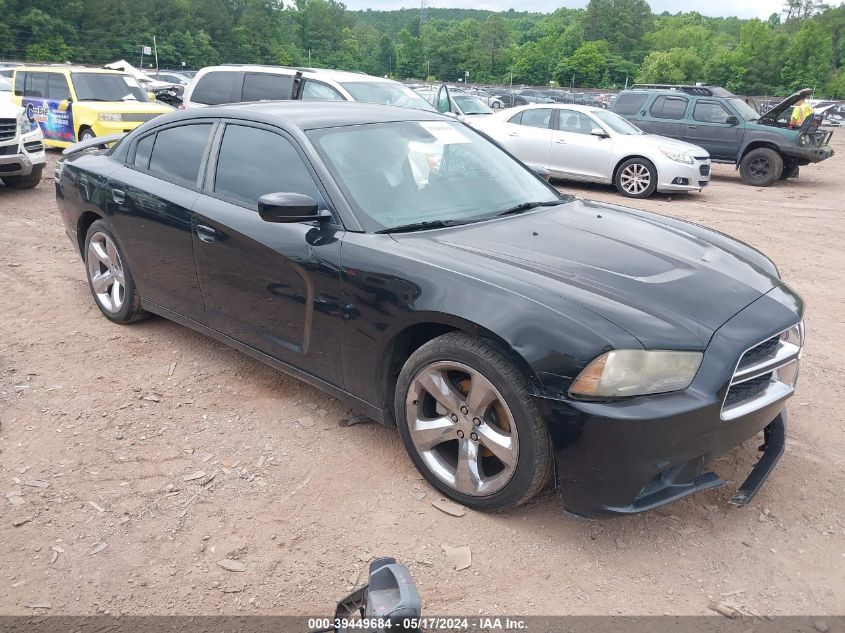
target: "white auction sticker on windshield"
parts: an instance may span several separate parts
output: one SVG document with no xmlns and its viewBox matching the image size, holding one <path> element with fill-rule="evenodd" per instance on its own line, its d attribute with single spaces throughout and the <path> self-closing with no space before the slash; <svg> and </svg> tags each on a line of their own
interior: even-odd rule
<svg viewBox="0 0 845 633">
<path fill-rule="evenodd" d="M 471 143 L 471 139 L 466 136 L 456 127 L 451 124 L 446 122 L 427 121 L 423 121 L 418 123 L 431 134 L 436 138 L 434 139 L 444 145 L 451 144 Z"/>
<path fill-rule="evenodd" d="M 126 84 L 131 87 L 135 88 L 139 88 L 140 87 L 137 81 L 137 80 L 132 77 L 128 76 L 124 76 L 123 78 Z"/>
</svg>

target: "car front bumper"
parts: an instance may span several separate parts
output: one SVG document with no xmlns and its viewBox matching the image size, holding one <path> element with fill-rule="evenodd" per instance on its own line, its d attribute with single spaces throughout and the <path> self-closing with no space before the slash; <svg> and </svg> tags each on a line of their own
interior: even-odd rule
<svg viewBox="0 0 845 633">
<path fill-rule="evenodd" d="M 565 399 L 538 399 L 551 435 L 564 507 L 571 514 L 589 517 L 621 515 L 647 511 L 697 492 L 725 484 L 708 466 L 713 459 L 765 430 L 764 455 L 757 467 L 748 466 L 751 474 L 731 501 L 739 506 L 747 503 L 763 483 L 782 452 L 785 423 L 785 401 L 793 392 L 732 419 L 723 419 L 723 405 L 738 361 L 743 352 L 797 323 L 803 311 L 800 299 L 783 286 L 763 296 L 732 318 L 715 333 L 705 353 L 699 372 L 690 387 L 680 392 L 609 402 L 582 402 Z"/>
<path fill-rule="evenodd" d="M 664 192 L 683 191 L 698 191 L 709 185 L 711 177 L 711 160 L 696 160 L 693 165 L 667 160 L 657 165 L 658 177 L 657 191 Z"/>
<path fill-rule="evenodd" d="M 46 157 L 44 149 L 43 136 L 37 131 L 19 136 L 14 142 L 0 143 L 0 179 L 4 176 L 28 176 L 36 165 L 42 165 L 46 163 Z"/>
</svg>

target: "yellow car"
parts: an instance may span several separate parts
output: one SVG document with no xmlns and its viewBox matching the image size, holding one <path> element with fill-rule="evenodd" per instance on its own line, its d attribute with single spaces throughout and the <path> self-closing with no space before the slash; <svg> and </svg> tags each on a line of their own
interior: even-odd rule
<svg viewBox="0 0 845 633">
<path fill-rule="evenodd" d="M 135 78 L 128 74 L 111 70 L 61 66 L 21 66 L 15 68 L 13 76 L 13 100 L 26 109 L 30 121 L 39 125 L 43 133 L 45 144 L 56 147 L 67 147 L 75 142 L 101 136 L 129 132 L 142 123 L 173 109 L 169 106 L 153 102 Z"/>
</svg>

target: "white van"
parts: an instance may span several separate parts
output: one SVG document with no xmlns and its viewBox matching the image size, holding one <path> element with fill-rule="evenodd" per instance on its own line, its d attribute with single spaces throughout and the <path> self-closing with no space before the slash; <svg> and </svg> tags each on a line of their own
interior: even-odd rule
<svg viewBox="0 0 845 633">
<path fill-rule="evenodd" d="M 183 108 L 189 108 L 242 102 L 292 99 L 354 101 L 413 108 L 429 111 L 435 110 L 424 98 L 403 84 L 392 80 L 359 73 L 333 70 L 251 65 L 224 65 L 204 68 L 198 72 L 193 82 L 184 89 Z"/>
</svg>

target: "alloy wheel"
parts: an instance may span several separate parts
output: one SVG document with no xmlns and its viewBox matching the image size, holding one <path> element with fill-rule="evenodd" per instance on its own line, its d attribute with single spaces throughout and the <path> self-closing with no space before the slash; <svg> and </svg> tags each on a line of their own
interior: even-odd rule
<svg viewBox="0 0 845 633">
<path fill-rule="evenodd" d="M 92 235 L 89 241 L 86 259 L 89 279 L 96 298 L 101 307 L 108 312 L 113 313 L 119 312 L 125 300 L 125 277 L 122 262 L 116 247 L 111 237 L 104 233 L 98 231 Z"/>
<path fill-rule="evenodd" d="M 760 157 L 752 161 L 749 166 L 749 171 L 753 177 L 764 178 L 768 176 L 771 170 L 769 162 L 766 158 Z"/>
<path fill-rule="evenodd" d="M 634 195 L 640 195 L 648 189 L 651 183 L 651 174 L 647 166 L 640 163 L 632 163 L 624 168 L 620 176 L 620 182 L 624 192 Z"/>
<path fill-rule="evenodd" d="M 512 413 L 498 389 L 477 370 L 457 362 L 441 361 L 426 365 L 413 377 L 406 398 L 406 418 L 411 440 L 422 460 L 435 477 L 459 493 L 471 496 L 489 496 L 504 488 L 515 472 L 518 459 L 518 436 Z"/>
</svg>

